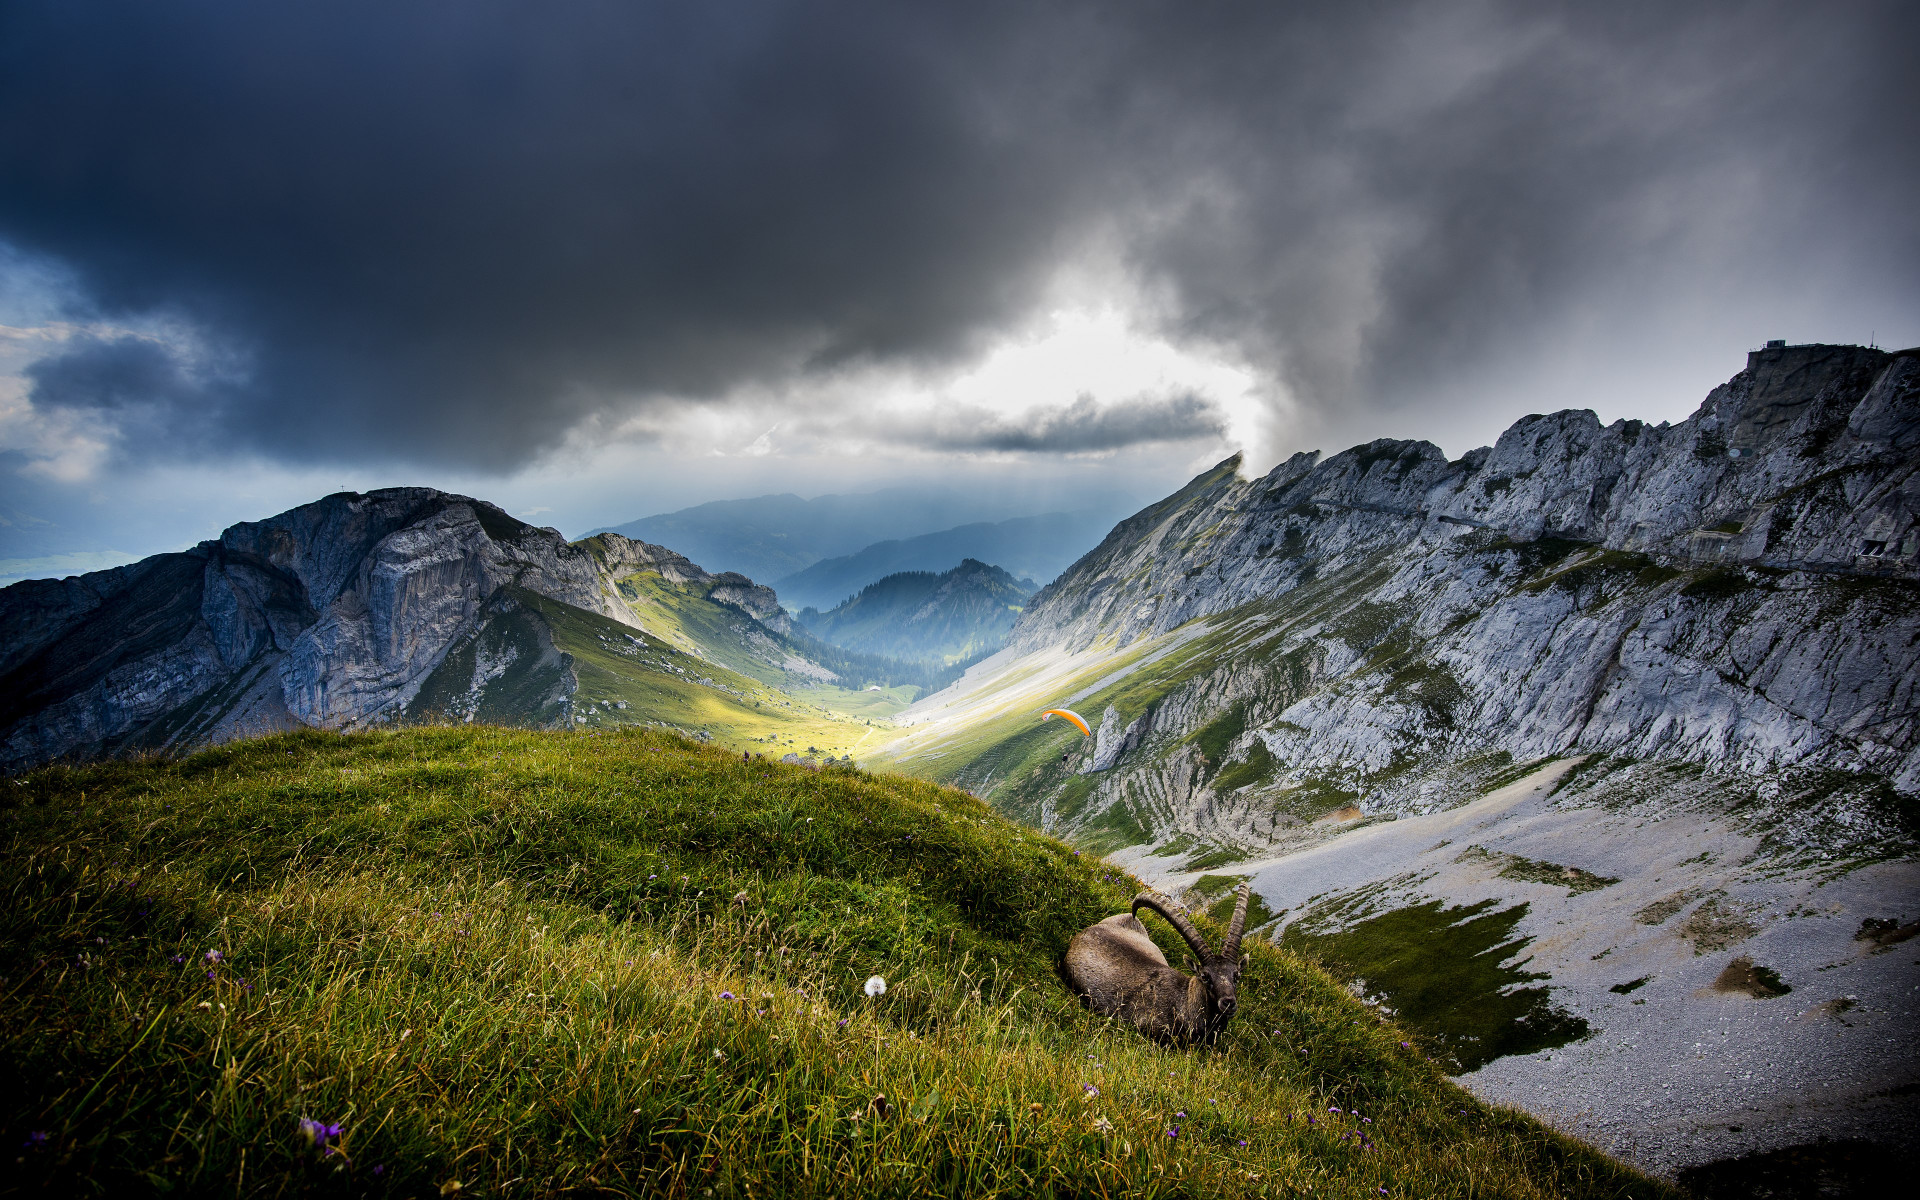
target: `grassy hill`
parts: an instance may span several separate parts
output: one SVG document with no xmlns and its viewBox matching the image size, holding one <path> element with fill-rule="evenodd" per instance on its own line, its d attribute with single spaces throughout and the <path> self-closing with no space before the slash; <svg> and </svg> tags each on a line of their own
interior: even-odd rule
<svg viewBox="0 0 1920 1200">
<path fill-rule="evenodd" d="M 675 1196 L 1023 1195 L 1656 1196 L 1666 1189 L 1517 1113 L 1487 1108 L 1447 1081 L 1418 1040 L 1380 1019 L 1303 957 L 1254 942 L 1236 1023 L 1216 1050 L 1163 1050 L 1082 1010 L 1056 976 L 1056 962 L 1073 932 L 1126 904 L 1135 884 L 1109 866 L 1007 821 L 964 792 L 900 776 L 783 767 L 651 730 L 546 733 L 469 726 L 353 736 L 301 733 L 236 744 L 181 760 L 48 769 L 1 785 L 0 1030 L 0 1132 L 16 1157 L 5 1192 L 172 1191 L 225 1194 L 542 1195 L 571 1190 Z M 889 985 L 875 998 L 861 984 L 875 973 Z"/>
</svg>

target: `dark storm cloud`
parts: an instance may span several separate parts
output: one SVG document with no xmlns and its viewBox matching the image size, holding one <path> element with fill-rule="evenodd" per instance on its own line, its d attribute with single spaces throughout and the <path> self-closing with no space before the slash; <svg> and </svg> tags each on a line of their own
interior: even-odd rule
<svg viewBox="0 0 1920 1200">
<path fill-rule="evenodd" d="M 1227 425 L 1223 415 L 1209 401 L 1189 395 L 1160 398 L 1135 398 L 1101 406 L 1085 395 L 1064 406 L 1035 408 L 1014 417 L 968 409 L 944 412 L 924 423 L 880 431 L 889 440 L 933 449 L 966 452 L 1084 453 L 1113 450 L 1146 443 L 1185 441 L 1222 435 Z"/>
<path fill-rule="evenodd" d="M 147 407 L 185 440 L 306 460 L 415 459 L 497 469 L 520 463 L 593 414 L 696 401 L 851 363 L 922 366 L 960 358 L 1031 312 L 1057 267 L 1108 247 L 1163 300 L 1167 331 L 1224 342 L 1312 409 L 1383 403 L 1560 319 L 1662 292 L 1680 270 L 1742 288 L 1793 288 L 1813 270 L 1844 271 L 1911 303 L 1920 238 L 1911 217 L 1920 103 L 1907 53 L 1920 27 L 1911 4 L 997 4 L 325 3 L 13 1 L 0 11 L 0 237 L 70 267 L 94 316 L 182 322 L 247 370 L 246 379 L 175 372 L 85 344 L 40 371 L 35 403 L 98 404 L 149 372 Z M 988 423 L 974 436 L 1065 450 L 1074 437 Z"/>
</svg>

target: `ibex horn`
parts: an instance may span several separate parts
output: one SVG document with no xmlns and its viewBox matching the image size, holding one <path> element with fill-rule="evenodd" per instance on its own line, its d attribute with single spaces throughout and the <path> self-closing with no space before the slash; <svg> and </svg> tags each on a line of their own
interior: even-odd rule
<svg viewBox="0 0 1920 1200">
<path fill-rule="evenodd" d="M 1228 960 L 1237 958 L 1246 917 L 1250 894 L 1250 882 L 1242 884 L 1238 890 L 1238 900 L 1229 928 L 1222 946 L 1221 957 Z"/>
<path fill-rule="evenodd" d="M 1157 912 L 1179 932 L 1202 962 L 1210 961 L 1214 957 L 1198 932 L 1187 919 L 1158 896 L 1151 893 L 1142 893 L 1133 901 L 1132 912 L 1137 916 L 1138 909 L 1145 907 Z"/>
</svg>

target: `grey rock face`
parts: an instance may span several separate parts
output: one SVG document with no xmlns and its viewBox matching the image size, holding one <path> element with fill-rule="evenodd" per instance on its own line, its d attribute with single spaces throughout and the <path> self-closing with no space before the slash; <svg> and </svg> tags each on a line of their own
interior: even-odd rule
<svg viewBox="0 0 1920 1200">
<path fill-rule="evenodd" d="M 1920 785 L 1920 354 L 1810 345 L 1760 350 L 1688 420 L 1672 427 L 1622 421 L 1603 427 L 1589 411 L 1523 418 L 1488 447 L 1451 462 L 1430 443 L 1381 440 L 1327 458 L 1299 454 L 1259 479 L 1239 479 L 1232 459 L 1127 522 L 1033 601 L 1009 641 L 1019 651 L 1125 645 L 1209 616 L 1235 632 L 1233 649 L 1128 722 L 1111 709 L 1083 771 L 1104 771 L 1087 815 L 1123 798 L 1159 826 L 1200 824 L 1208 812 L 1255 840 L 1288 822 L 1211 791 L 1182 741 L 1237 703 L 1249 715 L 1227 757 L 1245 762 L 1256 741 L 1275 763 L 1269 784 L 1338 783 L 1371 811 L 1419 811 L 1438 803 L 1436 767 L 1501 750 L 1517 760 L 1582 751 L 1670 759 L 1743 772 L 1830 770 L 1883 778 L 1904 793 Z"/>
<path fill-rule="evenodd" d="M 575 547 L 553 530 L 535 528 L 484 502 L 421 488 L 397 488 L 362 495 L 341 493 L 260 522 L 243 523 L 185 553 L 156 556 L 128 567 L 57 581 L 26 581 L 0 591 L 0 769 L 16 772 L 60 757 L 97 755 L 125 748 L 190 745 L 301 725 L 349 730 L 398 716 L 451 647 L 471 640 L 501 590 L 512 586 L 632 625 L 638 622 L 611 580 L 621 572 L 648 566 L 679 582 L 712 583 L 714 596 L 772 624 L 784 620 L 772 591 L 736 575 L 713 576 L 671 551 L 609 534 Z"/>
</svg>

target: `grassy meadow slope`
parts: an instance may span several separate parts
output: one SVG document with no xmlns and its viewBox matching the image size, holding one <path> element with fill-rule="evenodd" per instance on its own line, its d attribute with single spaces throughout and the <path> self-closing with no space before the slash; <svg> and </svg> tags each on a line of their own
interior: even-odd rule
<svg viewBox="0 0 1920 1200">
<path fill-rule="evenodd" d="M 1163 1050 L 1082 1010 L 1057 978 L 1056 962 L 1072 932 L 1124 905 L 1135 883 L 1109 866 L 1007 821 L 966 793 L 906 777 L 782 767 L 651 730 L 527 732 L 473 725 L 349 736 L 301 733 L 236 744 L 181 760 L 41 770 L 0 789 L 6 899 L 0 922 L 0 1071 L 22 1083 L 0 1099 L 0 1135 L 20 1149 L 0 1191 L 170 1190 L 251 1195 L 306 1193 L 537 1195 L 572 1189 L 658 1195 L 1655 1196 L 1665 1188 L 1512 1111 L 1489 1108 L 1448 1082 L 1420 1045 L 1295 954 L 1253 942 L 1239 1019 L 1216 1050 Z M 869 998 L 861 982 L 877 972 L 886 994 Z"/>
</svg>

